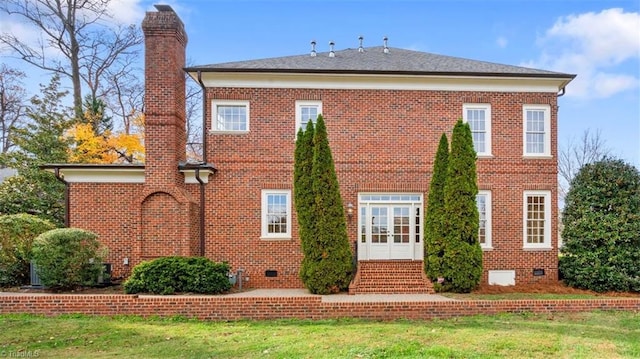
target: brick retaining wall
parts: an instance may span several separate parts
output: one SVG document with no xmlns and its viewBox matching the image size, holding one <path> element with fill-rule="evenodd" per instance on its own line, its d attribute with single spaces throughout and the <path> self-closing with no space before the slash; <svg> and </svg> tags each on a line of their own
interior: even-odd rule
<svg viewBox="0 0 640 359">
<path fill-rule="evenodd" d="M 0 314 L 17 313 L 24 313 L 50 315 L 71 314 L 105 315 L 176 316 L 212 320 L 229 320 L 252 319 L 259 320 L 289 318 L 310 319 L 354 318 L 384 320 L 403 319 L 431 319 L 483 314 L 514 313 L 532 312 L 537 313 L 578 312 L 597 310 L 611 310 L 640 311 L 640 299 L 541 300 L 458 301 L 423 302 L 323 302 L 321 297 L 252 297 L 248 298 L 212 296 L 163 296 L 109 295 L 0 295 Z"/>
</svg>

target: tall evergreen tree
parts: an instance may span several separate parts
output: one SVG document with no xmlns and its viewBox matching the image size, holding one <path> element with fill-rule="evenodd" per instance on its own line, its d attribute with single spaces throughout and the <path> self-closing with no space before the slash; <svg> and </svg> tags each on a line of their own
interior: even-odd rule
<svg viewBox="0 0 640 359">
<path fill-rule="evenodd" d="M 54 76 L 48 86 L 42 86 L 42 98 L 36 96 L 31 101 L 32 105 L 28 108 L 27 115 L 30 121 L 24 128 L 15 129 L 13 140 L 18 149 L 0 156 L 0 163 L 8 167 L 18 169 L 18 175 L 9 178 L 0 185 L 0 214 L 6 214 L 29 213 L 50 221 L 61 226 L 64 222 L 64 185 L 52 174 L 41 170 L 39 166 L 49 163 L 67 163 L 67 150 L 68 146 L 63 137 L 65 132 L 73 122 L 68 109 L 64 109 L 60 105 L 62 99 L 67 93 L 59 90 L 60 81 L 58 76 Z"/>
<path fill-rule="evenodd" d="M 469 125 L 460 119 L 454 127 L 451 144 L 451 153 L 449 158 L 447 179 L 444 191 L 444 201 L 445 247 L 442 265 L 442 272 L 445 280 L 443 289 L 458 292 L 469 292 L 480 284 L 482 273 L 482 251 L 478 241 L 479 215 L 476 204 L 476 196 L 478 192 L 476 177 L 476 154 Z"/>
<path fill-rule="evenodd" d="M 303 282 L 312 293 L 321 294 L 335 293 L 348 288 L 352 273 L 352 256 L 346 228 L 346 220 L 333 160 L 323 116 L 318 116 L 314 137 L 313 164 L 312 174 L 313 180 L 312 186 L 315 202 L 312 216 L 315 221 L 315 231 L 307 245 L 305 269 L 301 273 Z"/>
<path fill-rule="evenodd" d="M 583 166 L 571 182 L 571 186 L 567 196 L 563 217 L 564 228 L 562 234 L 564 242 L 559 267 L 566 283 L 571 286 L 600 292 L 611 291 L 629 291 L 640 292 L 640 172 L 636 167 L 621 160 L 610 158 L 605 159 Z"/>
<path fill-rule="evenodd" d="M 304 257 L 301 267 L 300 276 L 305 284 L 308 277 L 307 273 L 308 269 L 313 263 L 310 259 L 312 256 L 310 252 L 310 243 L 313 241 L 315 221 L 313 213 L 315 204 L 315 197 L 313 191 L 313 178 L 312 174 L 313 166 L 313 151 L 314 126 L 312 121 L 309 121 L 305 131 L 302 127 L 298 132 L 294 156 L 294 202 L 296 210 L 301 245 Z"/>
<path fill-rule="evenodd" d="M 444 190 L 447 178 L 447 173 L 449 158 L 449 146 L 446 134 L 443 133 L 440 140 L 433 167 L 433 172 L 429 189 L 428 204 L 425 221 L 425 267 L 427 276 L 433 281 L 442 276 L 442 259 L 444 255 L 444 226 L 443 222 L 444 210 Z"/>
</svg>

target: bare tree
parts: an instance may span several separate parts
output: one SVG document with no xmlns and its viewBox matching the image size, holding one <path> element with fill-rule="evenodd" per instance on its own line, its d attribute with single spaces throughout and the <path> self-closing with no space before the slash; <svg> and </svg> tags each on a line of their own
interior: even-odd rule
<svg viewBox="0 0 640 359">
<path fill-rule="evenodd" d="M 0 153 L 7 153 L 14 145 L 12 138 L 12 133 L 23 124 L 25 118 L 26 104 L 25 105 L 26 93 L 21 80 L 27 76 L 21 71 L 11 68 L 4 64 L 0 65 Z"/>
<path fill-rule="evenodd" d="M 192 79 L 189 75 L 185 73 L 186 81 L 186 128 L 187 146 L 186 151 L 187 159 L 190 161 L 198 162 L 203 160 L 203 140 L 202 135 L 203 117 L 202 96 L 204 96 L 202 89 L 197 82 Z M 187 66 L 192 66 L 193 62 L 190 58 L 187 62 Z"/>
<path fill-rule="evenodd" d="M 558 165 L 559 185 L 559 195 L 562 202 L 568 191 L 571 182 L 580 169 L 587 164 L 601 160 L 611 155 L 611 150 L 608 146 L 603 138 L 599 129 L 594 132 L 587 128 L 579 138 L 571 137 L 559 151 Z"/>
<path fill-rule="evenodd" d="M 109 74 L 107 70 L 114 66 L 123 58 L 135 58 L 138 54 L 143 38 L 139 29 L 133 26 L 113 28 L 106 24 L 111 18 L 107 10 L 110 0 L 3 0 L 0 4 L 0 10 L 8 14 L 21 17 L 25 22 L 39 30 L 42 35 L 37 45 L 31 44 L 20 39 L 20 34 L 10 33 L 0 34 L 0 42 L 6 45 L 20 58 L 26 62 L 41 69 L 66 76 L 71 80 L 73 87 L 73 102 L 77 116 L 82 113 L 82 84 L 87 86 L 94 98 L 99 97 L 98 91 Z M 51 55 L 52 49 L 57 55 Z"/>
</svg>

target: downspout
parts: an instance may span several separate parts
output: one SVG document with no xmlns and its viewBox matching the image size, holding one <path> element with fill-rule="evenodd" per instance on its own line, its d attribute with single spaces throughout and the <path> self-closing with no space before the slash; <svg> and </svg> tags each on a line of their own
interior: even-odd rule
<svg viewBox="0 0 640 359">
<path fill-rule="evenodd" d="M 205 222 L 204 218 L 205 212 L 205 194 L 204 181 L 200 177 L 200 167 L 195 168 L 195 179 L 199 182 L 200 186 L 200 219 L 199 224 L 200 246 L 200 256 L 205 257 Z"/>
<path fill-rule="evenodd" d="M 202 90 L 202 114 L 203 118 L 202 127 L 202 162 L 207 165 L 207 156 L 206 125 L 206 104 L 207 106 L 206 97 L 206 88 L 202 80 L 202 74 L 201 70 L 197 70 L 197 80 Z"/>
<path fill-rule="evenodd" d="M 200 252 L 201 256 L 205 257 L 205 204 L 206 206 L 204 182 L 200 177 L 200 167 L 196 168 L 195 176 L 200 185 L 200 224 L 199 222 L 200 230 Z M 205 166 L 207 163 L 207 151 L 206 128 L 206 88 L 202 80 L 202 74 L 201 70 L 197 70 L 197 79 L 202 91 L 202 162 Z"/>
<path fill-rule="evenodd" d="M 565 95 L 566 90 L 566 86 L 562 88 L 560 93 L 556 95 L 558 96 L 556 97 L 561 97 Z"/>
<path fill-rule="evenodd" d="M 70 195 L 69 197 L 70 189 L 70 184 L 66 181 L 65 181 L 63 177 L 60 173 L 60 169 L 61 168 L 57 167 L 54 170 L 54 174 L 57 180 L 58 180 L 65 184 L 64 198 L 65 204 L 65 209 L 64 207 L 65 212 L 64 225 L 68 228 L 70 224 L 70 210 L 69 212 L 70 204 Z"/>
</svg>

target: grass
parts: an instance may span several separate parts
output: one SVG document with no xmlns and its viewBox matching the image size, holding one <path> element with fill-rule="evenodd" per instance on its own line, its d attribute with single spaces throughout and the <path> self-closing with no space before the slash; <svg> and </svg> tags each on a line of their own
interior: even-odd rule
<svg viewBox="0 0 640 359">
<path fill-rule="evenodd" d="M 182 318 L 163 318 L 69 316 L 47 317 L 28 315 L 0 315 L 0 356 L 9 357 L 30 354 L 45 358 L 67 358 L 80 357 L 103 358 L 119 357 L 160 358 L 461 358 L 493 358 L 516 357 L 544 358 L 555 357 L 580 358 L 629 358 L 640 357 L 640 313 L 624 312 L 588 312 L 569 314 L 541 315 L 528 314 L 467 317 L 447 320 L 378 322 L 374 321 L 346 320 L 303 321 L 299 320 L 222 322 L 195 321 Z"/>
</svg>

